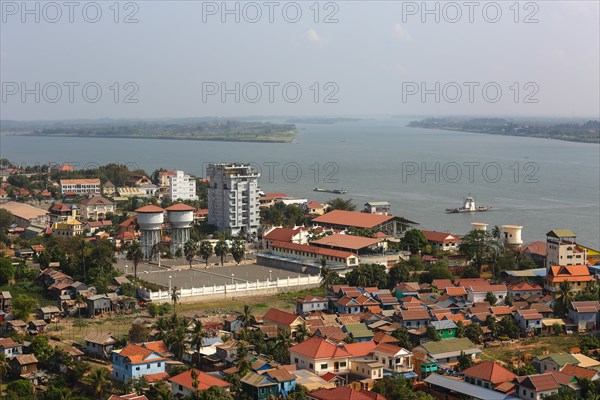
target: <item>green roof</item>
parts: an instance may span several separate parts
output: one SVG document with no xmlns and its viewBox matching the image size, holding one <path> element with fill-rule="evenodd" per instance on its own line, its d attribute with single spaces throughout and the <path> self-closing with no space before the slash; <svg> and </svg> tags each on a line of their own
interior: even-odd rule
<svg viewBox="0 0 600 400">
<path fill-rule="evenodd" d="M 537 356 L 538 360 L 544 360 L 550 358 L 560 366 L 562 367 L 568 364 L 572 364 L 576 365 L 580 363 L 580 361 L 571 354 L 549 354 L 545 355 Z"/>
<path fill-rule="evenodd" d="M 373 337 L 374 335 L 372 331 L 368 329 L 368 328 L 365 324 L 361 323 L 356 323 L 354 324 L 347 324 L 344 326 L 348 334 L 355 338 L 362 338 Z"/>
<path fill-rule="evenodd" d="M 479 348 L 467 338 L 451 338 L 449 339 L 445 339 L 438 341 L 432 341 L 421 344 L 422 347 L 430 354 L 438 354 L 443 353 L 460 351 L 464 351 L 468 349 Z"/>
<path fill-rule="evenodd" d="M 550 231 L 545 235 L 557 238 L 564 237 L 576 237 L 575 233 L 572 230 L 568 229 L 558 229 Z"/>
</svg>

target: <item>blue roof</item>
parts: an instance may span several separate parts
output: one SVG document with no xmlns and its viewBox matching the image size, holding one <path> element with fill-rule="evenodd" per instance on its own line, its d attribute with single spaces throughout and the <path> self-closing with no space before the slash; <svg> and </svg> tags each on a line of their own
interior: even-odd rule
<svg viewBox="0 0 600 400">
<path fill-rule="evenodd" d="M 437 386 L 468 397 L 483 400 L 517 400 L 518 398 L 498 392 L 480 387 L 460 380 L 437 374 L 432 374 L 423 381 L 429 384 Z"/>
</svg>

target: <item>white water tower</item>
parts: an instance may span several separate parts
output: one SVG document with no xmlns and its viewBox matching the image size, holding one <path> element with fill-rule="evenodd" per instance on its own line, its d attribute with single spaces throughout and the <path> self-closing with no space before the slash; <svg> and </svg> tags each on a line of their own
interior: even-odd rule
<svg viewBox="0 0 600 400">
<path fill-rule="evenodd" d="M 177 203 L 166 208 L 167 214 L 167 218 L 171 227 L 171 250 L 174 254 L 179 249 L 183 249 L 184 245 L 190 238 L 190 228 L 194 218 L 194 208 L 183 203 Z"/>
<path fill-rule="evenodd" d="M 523 226 L 511 225 L 503 225 L 502 228 L 504 243 L 509 246 L 519 246 L 523 244 L 521 236 L 521 231 L 522 233 Z"/>
<path fill-rule="evenodd" d="M 478 230 L 487 231 L 487 227 L 488 225 L 487 223 L 477 222 L 471 222 L 472 230 Z"/>
<path fill-rule="evenodd" d="M 135 210 L 137 213 L 137 222 L 139 226 L 141 235 L 140 240 L 141 248 L 143 253 L 146 258 L 152 257 L 153 253 L 153 247 L 161 241 L 161 226 L 164 221 L 164 211 L 162 208 L 152 205 L 148 205 Z"/>
</svg>

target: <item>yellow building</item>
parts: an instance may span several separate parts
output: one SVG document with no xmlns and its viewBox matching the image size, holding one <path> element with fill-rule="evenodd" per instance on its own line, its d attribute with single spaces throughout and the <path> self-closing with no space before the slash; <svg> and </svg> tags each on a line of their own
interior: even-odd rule
<svg viewBox="0 0 600 400">
<path fill-rule="evenodd" d="M 82 235 L 83 231 L 83 224 L 77 220 L 75 215 L 76 211 L 72 209 L 72 214 L 66 220 L 55 222 L 53 229 L 53 233 L 57 235 L 64 236 L 78 236 Z"/>
<path fill-rule="evenodd" d="M 557 294 L 560 290 L 560 284 L 565 281 L 569 283 L 572 288 L 571 290 L 576 293 L 584 291 L 589 283 L 590 282 L 594 281 L 594 279 L 590 274 L 587 265 L 568 265 L 566 266 L 552 266 L 547 269 L 547 274 L 545 278 L 545 289 L 554 294 Z"/>
</svg>

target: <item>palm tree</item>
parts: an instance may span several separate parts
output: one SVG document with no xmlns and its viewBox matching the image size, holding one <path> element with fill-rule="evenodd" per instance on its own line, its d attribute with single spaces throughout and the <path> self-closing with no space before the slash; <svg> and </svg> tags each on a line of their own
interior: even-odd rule
<svg viewBox="0 0 600 400">
<path fill-rule="evenodd" d="M 252 324 L 255 319 L 254 315 L 252 314 L 253 310 L 253 307 L 249 305 L 245 304 L 243 308 L 243 311 L 241 316 L 242 320 L 242 326 L 245 328 Z"/>
<path fill-rule="evenodd" d="M 182 361 L 187 345 L 185 328 L 182 326 L 177 326 L 174 331 L 171 337 L 171 345 L 177 358 Z"/>
<path fill-rule="evenodd" d="M 561 305 L 561 311 L 563 315 L 567 313 L 569 305 L 573 298 L 572 285 L 567 281 L 562 281 L 559 286 L 559 292 L 560 296 L 559 300 Z"/>
<path fill-rule="evenodd" d="M 161 380 L 155 384 L 156 394 L 156 400 L 173 400 L 173 396 L 170 388 L 165 384 L 161 384 Z"/>
<path fill-rule="evenodd" d="M 89 381 L 95 394 L 102 397 L 106 387 L 109 383 L 108 376 L 108 370 L 104 368 L 100 367 L 92 371 L 89 377 Z"/>
<path fill-rule="evenodd" d="M 208 241 L 202 241 L 200 246 L 199 249 L 199 254 L 205 261 L 207 267 L 208 265 L 208 260 L 213 253 L 213 245 Z"/>
<path fill-rule="evenodd" d="M 321 267 L 321 274 L 320 272 L 321 280 L 320 287 L 326 290 L 331 286 L 337 283 L 339 279 L 339 275 L 329 267 L 325 266 Z"/>
<path fill-rule="evenodd" d="M 195 257 L 198 250 L 197 242 L 193 240 L 189 239 L 184 245 L 184 249 L 183 251 L 186 259 L 189 263 L 190 270 L 192 267 L 192 265 L 194 257 Z"/>
<path fill-rule="evenodd" d="M 275 342 L 278 355 L 278 361 L 282 363 L 286 363 L 286 358 L 288 354 L 288 350 L 292 345 L 292 340 L 289 330 L 279 329 L 277 335 Z"/>
<path fill-rule="evenodd" d="M 78 241 L 77 247 L 81 255 L 84 278 L 84 281 L 87 281 L 87 277 L 86 264 L 85 259 L 86 261 L 86 255 L 89 249 L 89 242 L 82 238 Z"/>
<path fill-rule="evenodd" d="M 246 249 L 245 248 L 245 244 L 244 242 L 240 240 L 235 240 L 237 241 L 234 241 L 231 249 L 231 253 L 234 259 L 238 265 L 244 258 Z"/>
<path fill-rule="evenodd" d="M 215 246 L 214 250 L 216 255 L 220 257 L 221 263 L 222 266 L 223 264 L 226 256 L 229 251 L 229 247 L 225 240 L 221 239 L 222 240 L 219 240 Z"/>
<path fill-rule="evenodd" d="M 203 345 L 203 341 L 208 337 L 208 333 L 204 330 L 202 322 L 196 319 L 192 327 L 191 338 L 190 345 L 195 348 L 198 353 Z"/>
<path fill-rule="evenodd" d="M 83 304 L 85 304 L 85 301 L 83 295 L 80 293 L 79 292 L 76 296 L 75 304 L 78 309 L 78 317 L 80 321 L 81 319 L 81 309 Z"/>
<path fill-rule="evenodd" d="M 170 329 L 170 328 L 168 320 L 164 317 L 159 317 L 155 325 L 155 329 L 157 330 L 157 334 L 155 336 L 157 340 L 160 340 L 165 341 L 166 344 L 169 340 L 168 341 L 168 336 Z"/>
<path fill-rule="evenodd" d="M 179 295 L 177 286 L 175 286 L 172 288 L 171 295 L 171 300 L 173 303 L 173 311 L 175 314 L 177 304 L 179 299 Z"/>
<path fill-rule="evenodd" d="M 139 263 L 143 260 L 144 256 L 139 242 L 133 242 L 129 247 L 127 251 L 126 258 L 134 263 L 134 280 L 137 280 L 137 270 Z"/>
<path fill-rule="evenodd" d="M 310 330 L 307 324 L 303 321 L 300 325 L 298 325 L 295 338 L 298 344 L 299 343 L 304 342 L 309 336 L 310 338 Z"/>
</svg>

